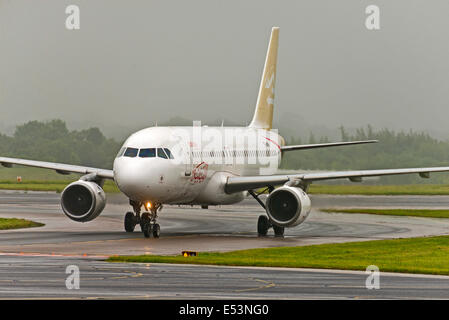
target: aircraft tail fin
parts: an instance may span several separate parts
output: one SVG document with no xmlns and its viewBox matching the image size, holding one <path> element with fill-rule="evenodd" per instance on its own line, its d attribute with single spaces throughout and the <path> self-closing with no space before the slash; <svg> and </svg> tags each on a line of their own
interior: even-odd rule
<svg viewBox="0 0 449 320">
<path fill-rule="evenodd" d="M 269 130 L 272 128 L 274 93 L 276 74 L 276 68 L 278 47 L 279 27 L 272 27 L 271 35 L 267 53 L 262 77 L 259 90 L 255 112 L 249 127 L 260 128 Z"/>
</svg>

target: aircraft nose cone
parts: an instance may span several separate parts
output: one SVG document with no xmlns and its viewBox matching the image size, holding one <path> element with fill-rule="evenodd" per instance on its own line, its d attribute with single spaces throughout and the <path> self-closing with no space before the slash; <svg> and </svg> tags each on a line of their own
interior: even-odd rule
<svg viewBox="0 0 449 320">
<path fill-rule="evenodd" d="M 143 173 L 139 168 L 135 166 L 131 166 L 127 165 L 128 166 L 120 166 L 114 169 L 115 180 L 120 190 L 126 195 L 131 198 L 135 197 L 142 189 L 147 187 L 146 180 Z"/>
<path fill-rule="evenodd" d="M 120 190 L 129 198 L 135 200 L 146 201 L 150 200 L 155 201 L 163 201 L 169 197 L 169 190 L 167 181 L 167 177 L 172 168 L 165 163 L 164 160 L 152 159 L 156 161 L 142 161 L 142 159 L 123 159 L 126 161 L 116 161 L 114 168 L 115 181 Z"/>
</svg>

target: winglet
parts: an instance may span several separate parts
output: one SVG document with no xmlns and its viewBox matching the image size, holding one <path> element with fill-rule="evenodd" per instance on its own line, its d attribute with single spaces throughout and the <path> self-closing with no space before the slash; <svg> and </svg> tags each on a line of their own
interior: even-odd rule
<svg viewBox="0 0 449 320">
<path fill-rule="evenodd" d="M 266 57 L 264 68 L 259 90 L 255 112 L 249 127 L 260 128 L 270 130 L 272 127 L 274 96 L 276 73 L 277 54 L 278 50 L 279 27 L 272 27 L 271 35 Z"/>
</svg>

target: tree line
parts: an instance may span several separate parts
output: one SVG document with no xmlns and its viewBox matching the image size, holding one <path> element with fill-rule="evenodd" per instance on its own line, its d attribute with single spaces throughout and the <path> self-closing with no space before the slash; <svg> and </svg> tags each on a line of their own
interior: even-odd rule
<svg viewBox="0 0 449 320">
<path fill-rule="evenodd" d="M 387 129 L 374 130 L 371 126 L 356 129 L 351 135 L 342 125 L 340 132 L 342 141 L 379 139 L 379 143 L 371 144 L 307 150 L 286 153 L 282 162 L 282 168 L 287 169 L 332 170 L 382 169 L 389 168 L 425 167 L 436 166 L 449 166 L 449 141 L 442 141 L 434 138 L 424 132 L 404 131 L 397 132 Z M 442 183 L 449 182 L 449 175 L 442 173 L 431 174 L 431 180 L 417 178 L 417 175 L 409 175 L 389 177 L 382 177 L 380 181 L 387 183 Z M 329 142 L 328 137 L 321 137 L 317 139 L 311 132 L 307 140 L 292 137 L 287 140 L 287 144 L 295 144 Z"/>
<path fill-rule="evenodd" d="M 98 167 L 101 168 L 112 168 L 113 161 L 121 143 L 111 139 L 106 138 L 98 128 L 93 128 L 77 131 L 69 131 L 64 121 L 60 120 L 52 120 L 47 122 L 32 121 L 17 126 L 12 137 L 0 133 L 0 155 L 3 156 L 64 163 Z"/>
<path fill-rule="evenodd" d="M 342 126 L 340 130 L 341 141 L 378 139 L 379 143 L 366 145 L 346 146 L 309 150 L 285 152 L 281 165 L 281 169 L 308 170 L 342 170 L 375 169 L 410 167 L 449 166 L 449 141 L 443 141 L 436 139 L 425 133 L 412 131 L 404 132 L 397 132 L 387 129 L 376 130 L 370 126 L 357 129 L 350 133 Z M 104 136 L 102 132 L 96 127 L 80 130 L 70 131 L 63 120 L 53 120 L 45 122 L 32 121 L 17 126 L 12 137 L 0 133 L 0 156 L 4 156 L 98 167 L 103 168 L 112 168 L 113 161 L 122 143 Z M 381 182 L 388 183 L 415 183 L 423 182 L 442 183 L 449 182 L 449 174 L 433 174 L 430 180 L 420 179 L 413 175 L 381 178 Z M 317 137 L 311 132 L 307 138 L 286 137 L 287 144 L 297 144 L 331 142 L 327 137 Z"/>
</svg>

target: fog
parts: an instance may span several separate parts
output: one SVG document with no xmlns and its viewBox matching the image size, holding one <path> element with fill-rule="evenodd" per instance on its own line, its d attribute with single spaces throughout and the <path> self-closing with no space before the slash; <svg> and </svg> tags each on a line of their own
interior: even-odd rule
<svg viewBox="0 0 449 320">
<path fill-rule="evenodd" d="M 340 1 L 331 0 L 271 1 L 204 0 L 176 1 L 47 0 L 43 1 L 0 0 L 0 132 L 11 133 L 15 125 L 30 120 L 63 119 L 72 128 L 100 127 L 108 136 L 120 137 L 134 130 L 176 117 L 198 120 L 246 125 L 252 117 L 271 27 L 281 27 L 274 117 L 276 125 L 289 135 L 304 135 L 311 131 L 332 135 L 340 125 L 353 128 L 370 124 L 375 128 L 389 128 L 397 130 L 424 130 L 442 139 L 449 139 L 449 40 L 449 2 L 445 0 L 424 1 L 418 0 L 362 0 Z M 380 8 L 380 30 L 370 31 L 365 26 L 365 8 L 372 3 Z M 71 3 L 80 7 L 81 30 L 67 30 L 65 9 Z"/>
</svg>

